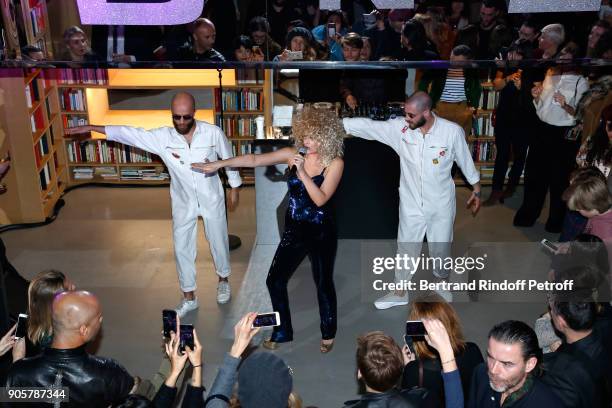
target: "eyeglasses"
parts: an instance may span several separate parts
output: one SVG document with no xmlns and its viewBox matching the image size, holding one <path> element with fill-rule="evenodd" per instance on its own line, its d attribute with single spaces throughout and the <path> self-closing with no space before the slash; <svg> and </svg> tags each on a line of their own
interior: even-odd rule
<svg viewBox="0 0 612 408">
<path fill-rule="evenodd" d="M 612 131 L 612 121 L 607 121 L 606 124 L 606 130 L 608 131 Z"/>
<path fill-rule="evenodd" d="M 178 121 L 182 119 L 186 121 L 192 120 L 194 116 L 192 115 L 181 115 L 173 114 L 172 116 L 173 120 Z"/>
</svg>

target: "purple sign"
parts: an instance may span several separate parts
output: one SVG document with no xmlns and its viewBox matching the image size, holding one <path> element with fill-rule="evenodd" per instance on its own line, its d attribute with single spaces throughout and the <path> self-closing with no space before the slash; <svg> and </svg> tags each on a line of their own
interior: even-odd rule
<svg viewBox="0 0 612 408">
<path fill-rule="evenodd" d="M 87 25 L 175 25 L 189 23 L 200 17 L 204 6 L 204 0 L 97 0 L 77 0 L 78 9 L 80 14 L 82 24 Z"/>
</svg>

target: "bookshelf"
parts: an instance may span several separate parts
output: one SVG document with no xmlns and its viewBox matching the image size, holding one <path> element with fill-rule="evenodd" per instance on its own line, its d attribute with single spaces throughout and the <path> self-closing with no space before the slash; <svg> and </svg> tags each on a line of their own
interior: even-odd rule
<svg viewBox="0 0 612 408">
<path fill-rule="evenodd" d="M 0 197 L 0 206 L 3 211 L 2 223 L 22 223 L 43 221 L 52 214 L 55 206 L 68 184 L 65 152 L 62 143 L 62 128 L 60 120 L 60 106 L 58 98 L 56 81 L 46 77 L 40 69 L 29 70 L 13 69 L 0 79 L 0 86 L 9 98 L 5 98 L 2 108 L 1 126 L 4 133 L 4 141 L 1 148 L 3 155 L 10 151 L 11 159 L 11 169 L 6 181 L 7 193 Z"/>
<path fill-rule="evenodd" d="M 267 71 L 260 75 L 254 70 L 243 70 L 236 73 L 237 86 L 224 86 L 222 93 L 220 88 L 215 88 L 215 124 L 223 130 L 232 144 L 232 149 L 235 156 L 254 153 L 253 143 L 257 129 L 256 120 L 258 116 L 264 117 L 264 123 L 271 123 L 266 119 L 265 102 L 271 100 L 265 96 L 265 86 Z M 239 169 L 243 184 L 251 185 L 255 183 L 255 174 L 254 169 Z M 221 117 L 221 110 L 223 110 L 223 121 Z"/>
<path fill-rule="evenodd" d="M 491 82 L 487 82 L 482 84 L 483 89 L 478 106 L 473 118 L 472 133 L 467 137 L 468 146 L 471 152 L 474 163 L 480 174 L 482 185 L 491 185 L 492 181 L 496 156 L 497 153 L 495 144 L 494 129 L 494 122 L 495 110 L 498 104 L 500 92 L 496 90 Z M 456 183 L 463 183 L 462 178 L 456 177 Z"/>
<path fill-rule="evenodd" d="M 70 138 L 65 138 L 63 142 L 66 155 L 70 186 L 84 183 L 135 184 L 163 184 L 168 182 L 169 177 L 165 168 L 159 157 L 148 152 L 129 146 L 100 139 L 96 139 L 80 143 Z M 108 87 L 108 77 L 106 69 L 62 69 L 57 71 L 58 81 L 57 89 L 60 106 L 61 123 L 63 129 L 90 124 L 88 96 L 88 89 Z"/>
<path fill-rule="evenodd" d="M 39 47 L 49 60 L 53 58 L 47 6 L 47 0 L 21 0 L 22 11 L 24 19 L 25 32 L 26 32 L 27 45 L 33 45 Z M 23 46 L 26 44 L 20 44 Z"/>
</svg>

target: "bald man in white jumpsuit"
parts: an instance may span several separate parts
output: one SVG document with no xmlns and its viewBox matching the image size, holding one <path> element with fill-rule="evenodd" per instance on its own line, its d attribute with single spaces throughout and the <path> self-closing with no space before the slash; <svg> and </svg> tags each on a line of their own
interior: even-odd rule
<svg viewBox="0 0 612 408">
<path fill-rule="evenodd" d="M 171 177 L 170 190 L 172 209 L 174 249 L 180 286 L 184 296 L 176 311 L 181 318 L 188 312 L 199 308 L 195 295 L 196 286 L 197 225 L 198 217 L 203 217 L 206 234 L 219 280 L 217 291 L 217 303 L 227 303 L 230 299 L 230 290 L 228 278 L 231 273 L 224 190 L 218 174 L 207 175 L 192 171 L 191 164 L 233 157 L 232 149 L 229 141 L 221 129 L 215 125 L 195 120 L 195 102 L 190 94 L 182 92 L 173 97 L 172 110 L 174 127 L 162 127 L 150 130 L 128 126 L 100 126 L 90 125 L 65 130 L 68 135 L 94 131 L 106 134 L 108 141 L 114 141 L 133 146 L 157 155 L 161 158 L 167 167 Z M 227 173 L 232 192 L 229 200 L 237 201 L 241 179 L 238 171 L 228 169 Z"/>
<path fill-rule="evenodd" d="M 405 117 L 389 120 L 384 122 L 361 118 L 347 118 L 343 120 L 345 130 L 349 134 L 369 140 L 376 140 L 393 148 L 400 158 L 401 171 L 399 192 L 400 198 L 398 238 L 398 250 L 414 257 L 420 256 L 422 242 L 426 235 L 431 256 L 444 258 L 450 255 L 450 244 L 453 238 L 453 227 L 456 211 L 455 185 L 451 175 L 452 164 L 456 162 L 469 182 L 474 188 L 468 203 L 475 216 L 480 206 L 480 178 L 465 139 L 464 131 L 459 125 L 439 117 L 431 112 L 431 100 L 427 94 L 419 91 L 405 102 Z M 408 304 L 408 295 L 406 291 L 396 291 L 388 294 L 375 302 L 375 307 L 381 309 Z M 410 280 L 414 271 L 395 268 L 395 282 Z M 448 278 L 449 271 L 433 269 L 433 274 L 440 279 Z"/>
</svg>

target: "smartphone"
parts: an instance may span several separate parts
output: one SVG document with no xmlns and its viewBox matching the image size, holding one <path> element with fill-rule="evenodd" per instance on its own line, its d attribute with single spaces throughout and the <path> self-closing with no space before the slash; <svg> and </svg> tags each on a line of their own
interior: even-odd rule
<svg viewBox="0 0 612 408">
<path fill-rule="evenodd" d="M 334 23 L 329 23 L 328 22 L 327 27 L 328 38 L 334 38 L 336 35 L 336 24 Z"/>
<path fill-rule="evenodd" d="M 376 15 L 372 14 L 362 14 L 362 18 L 364 23 L 366 26 L 370 26 L 376 24 Z"/>
<path fill-rule="evenodd" d="M 301 51 L 288 51 L 288 57 L 287 55 L 288 60 L 299 60 L 303 59 L 303 52 Z"/>
<path fill-rule="evenodd" d="M 406 334 L 404 336 L 404 341 L 407 346 L 408 346 L 410 353 L 414 354 L 415 353 L 414 349 L 414 345 L 412 337 Z"/>
<path fill-rule="evenodd" d="M 417 336 L 425 336 L 427 333 L 424 324 L 420 321 L 406 321 L 406 336 L 412 337 Z"/>
<path fill-rule="evenodd" d="M 180 324 L 180 337 L 179 350 L 184 351 L 188 346 L 192 351 L 194 348 L 194 340 L 193 329 L 194 331 L 193 325 L 184 325 Z"/>
<path fill-rule="evenodd" d="M 177 332 L 177 314 L 175 310 L 164 309 L 162 312 L 163 328 L 163 334 L 165 338 L 170 338 L 170 331 Z"/>
<path fill-rule="evenodd" d="M 280 325 L 280 317 L 278 312 L 271 312 L 273 313 L 258 314 L 255 319 L 252 326 L 253 328 L 260 327 L 274 327 Z"/>
<path fill-rule="evenodd" d="M 28 315 L 22 313 L 18 315 L 17 326 L 14 334 L 14 338 L 17 339 L 24 338 L 27 334 L 27 325 Z"/>
<path fill-rule="evenodd" d="M 542 239 L 541 244 L 542 246 L 552 253 L 557 253 L 559 249 L 559 247 L 553 244 L 553 243 L 546 239 Z"/>
</svg>

